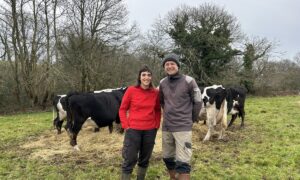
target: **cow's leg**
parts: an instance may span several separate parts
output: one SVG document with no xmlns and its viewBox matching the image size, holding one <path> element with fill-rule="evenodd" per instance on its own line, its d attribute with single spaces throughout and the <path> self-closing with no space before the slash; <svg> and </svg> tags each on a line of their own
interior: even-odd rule
<svg viewBox="0 0 300 180">
<path fill-rule="evenodd" d="M 58 134 L 61 134 L 62 125 L 64 121 L 65 120 L 59 120 L 56 125 L 57 131 L 58 129 Z"/>
<path fill-rule="evenodd" d="M 57 116 L 53 121 L 53 126 L 56 130 L 57 128 L 57 123 L 59 120 Z"/>
<path fill-rule="evenodd" d="M 53 122 L 54 127 L 57 129 L 57 134 L 61 134 L 61 131 L 62 125 L 64 121 L 65 120 L 60 120 L 59 117 L 56 117 L 56 118 Z"/>
<path fill-rule="evenodd" d="M 78 146 L 77 145 L 77 136 L 80 130 L 86 119 L 86 118 L 81 117 L 77 115 L 74 115 L 76 116 L 72 116 L 74 117 L 74 121 L 72 125 L 71 126 L 70 125 L 68 129 L 70 140 L 70 145 L 74 147 L 75 150 L 79 150 Z"/>
<path fill-rule="evenodd" d="M 226 117 L 223 118 L 221 126 L 221 130 L 219 136 L 218 140 L 219 139 L 220 140 L 224 138 L 226 127 L 227 129 L 227 120 L 224 120 L 226 118 L 227 119 L 227 114 Z"/>
<path fill-rule="evenodd" d="M 233 123 L 237 117 L 239 115 L 237 114 L 233 114 L 229 124 L 228 125 L 229 128 Z"/>
<path fill-rule="evenodd" d="M 240 115 L 241 113 L 241 120 L 242 118 L 241 123 L 241 128 L 245 127 L 244 126 L 245 112 L 243 108 L 242 107 L 241 111 Z"/>
<path fill-rule="evenodd" d="M 56 123 L 58 118 L 57 116 L 54 120 L 53 118 L 53 127 L 56 128 Z"/>
<path fill-rule="evenodd" d="M 216 111 L 214 113 L 215 115 L 213 119 L 213 125 L 214 127 L 218 124 L 217 123 L 218 120 L 216 116 L 219 112 L 220 111 L 216 109 Z"/>
<path fill-rule="evenodd" d="M 225 100 L 222 104 L 220 111 L 220 116 L 217 118 L 220 118 L 221 122 L 221 128 L 220 133 L 218 139 L 220 139 L 218 140 L 223 139 L 225 132 L 226 127 L 227 129 L 227 101 Z"/>
<path fill-rule="evenodd" d="M 214 130 L 214 122 L 216 122 L 216 120 L 215 107 L 209 107 L 211 108 L 207 108 L 207 120 L 208 130 L 206 135 L 204 139 L 202 140 L 204 141 L 208 141 L 210 138 Z"/>
<path fill-rule="evenodd" d="M 94 132 L 99 132 L 100 130 L 100 128 L 99 127 L 95 127 L 94 130 Z"/>
<path fill-rule="evenodd" d="M 69 129 L 70 144 L 70 145 L 74 147 L 76 144 L 77 146 L 77 133 L 76 133 L 71 129 Z"/>
<path fill-rule="evenodd" d="M 74 138 L 74 134 L 75 134 L 73 129 L 72 122 L 69 120 L 67 120 L 67 122 L 65 126 L 65 128 L 67 132 L 70 139 L 70 143 L 72 147 L 73 146 L 77 144 L 76 142 L 76 138 Z"/>
<path fill-rule="evenodd" d="M 70 143 L 72 146 L 76 146 L 77 144 L 77 136 L 80 130 L 81 130 L 82 124 L 81 125 L 79 124 L 74 124 L 72 131 L 72 134 Z"/>
<path fill-rule="evenodd" d="M 210 138 L 213 131 L 213 127 L 209 121 L 208 124 L 208 130 L 206 135 L 204 139 L 202 140 L 204 141 L 208 141 Z"/>
<path fill-rule="evenodd" d="M 112 123 L 108 126 L 110 134 L 113 132 L 113 123 Z"/>
<path fill-rule="evenodd" d="M 69 133 L 69 129 L 71 128 L 71 124 L 68 119 L 64 127 L 67 132 Z"/>
</svg>

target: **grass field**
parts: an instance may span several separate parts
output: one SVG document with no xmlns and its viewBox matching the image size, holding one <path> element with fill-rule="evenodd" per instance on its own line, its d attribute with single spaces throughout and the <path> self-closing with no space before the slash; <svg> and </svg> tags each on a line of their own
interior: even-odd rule
<svg viewBox="0 0 300 180">
<path fill-rule="evenodd" d="M 240 122 L 238 118 L 232 128 L 227 129 L 224 141 L 213 140 L 208 142 L 202 142 L 206 132 L 206 126 L 201 123 L 197 124 L 193 127 L 193 140 L 192 179 L 296 179 L 300 179 L 300 96 L 290 96 L 288 97 L 271 97 L 267 98 L 251 97 L 246 100 L 246 117 L 244 130 L 239 128 Z M 121 155 L 123 136 L 117 133 L 109 134 L 107 128 L 102 128 L 99 133 L 93 133 L 91 127 L 86 127 L 79 133 L 78 142 L 82 151 L 74 151 L 69 144 L 69 140 L 65 132 L 58 136 L 52 126 L 52 112 L 44 112 L 42 113 L 33 113 L 4 116 L 0 116 L 0 179 L 116 179 L 120 179 Z M 148 172 L 147 179 L 168 179 L 161 157 L 161 132 L 159 132 Z"/>
</svg>

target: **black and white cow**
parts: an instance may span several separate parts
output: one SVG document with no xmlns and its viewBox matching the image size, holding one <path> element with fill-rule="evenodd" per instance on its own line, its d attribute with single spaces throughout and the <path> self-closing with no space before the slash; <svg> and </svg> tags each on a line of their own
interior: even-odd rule
<svg viewBox="0 0 300 180">
<path fill-rule="evenodd" d="M 53 124 L 56 129 L 58 134 L 61 134 L 61 129 L 64 122 L 64 119 L 65 121 L 67 116 L 66 107 L 66 97 L 67 95 L 63 94 L 65 95 L 58 95 L 54 97 L 53 101 L 53 105 L 54 109 L 56 112 L 56 116 L 53 121 Z M 89 92 L 92 93 L 110 92 L 115 89 L 104 89 L 102 90 Z M 97 127 L 96 126 L 94 130 L 95 132 L 99 131 L 99 128 Z M 53 112 L 53 117 L 54 115 L 54 110 Z"/>
<path fill-rule="evenodd" d="M 107 126 L 112 127 L 113 122 L 120 124 L 119 113 L 119 108 L 124 94 L 127 88 L 122 88 L 116 89 L 110 92 L 92 93 L 74 93 L 68 94 L 66 98 L 67 108 L 67 129 L 70 139 L 70 143 L 75 149 L 79 150 L 77 143 L 77 136 L 87 118 L 91 118 L 97 125 L 99 127 L 103 127 Z"/>
<path fill-rule="evenodd" d="M 229 122 L 228 127 L 230 127 L 238 116 L 241 118 L 241 123 L 240 127 L 244 127 L 245 111 L 244 109 L 246 97 L 246 91 L 244 88 L 238 87 L 234 87 L 236 88 L 227 88 L 227 95 L 226 99 L 228 103 L 228 113 L 232 115 L 232 117 L 230 123 Z"/>
<path fill-rule="evenodd" d="M 203 103 L 206 111 L 207 117 L 207 121 L 208 131 L 203 141 L 208 141 L 215 130 L 214 128 L 216 125 L 220 125 L 219 138 L 220 139 L 222 139 L 225 133 L 225 129 L 227 128 L 227 104 L 226 97 L 227 93 L 225 88 L 223 86 L 219 85 L 212 85 L 214 86 L 205 87 L 202 96 Z"/>
<path fill-rule="evenodd" d="M 231 114 L 232 118 L 228 126 L 231 126 L 234 121 L 238 116 L 242 118 L 241 128 L 244 126 L 244 121 L 245 113 L 244 106 L 246 95 L 246 91 L 241 88 L 229 88 L 225 89 L 222 85 L 215 85 L 204 88 L 202 96 L 205 112 L 207 117 L 208 125 L 208 131 L 203 141 L 209 140 L 213 132 L 216 125 L 221 125 L 221 129 L 219 133 L 219 139 L 223 138 L 225 130 L 227 127 L 227 114 Z M 199 114 L 200 117 L 203 114 Z"/>
</svg>

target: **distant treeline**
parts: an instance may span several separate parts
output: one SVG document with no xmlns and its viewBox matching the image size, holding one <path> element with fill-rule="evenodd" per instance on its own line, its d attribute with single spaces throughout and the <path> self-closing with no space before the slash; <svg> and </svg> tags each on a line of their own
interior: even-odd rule
<svg viewBox="0 0 300 180">
<path fill-rule="evenodd" d="M 1 55 L 0 68 L 0 114 L 30 108 L 45 108 L 51 106 L 51 100 L 55 94 L 64 94 L 71 90 L 82 92 L 132 85 L 136 82 L 138 69 L 146 63 L 154 72 L 154 82 L 156 86 L 164 75 L 161 63 L 164 54 L 173 51 L 181 56 L 181 71 L 194 77 L 200 86 L 205 86 L 213 84 L 222 84 L 226 86 L 243 86 L 253 95 L 269 95 L 299 93 L 300 87 L 300 53 L 293 60 L 284 59 L 280 60 L 275 52 L 276 44 L 262 37 L 247 37 L 241 30 L 238 19 L 224 9 L 213 4 L 200 4 L 197 8 L 184 5 L 170 11 L 165 17 L 155 20 L 153 26 L 146 34 L 142 34 L 136 25 L 128 23 L 128 13 L 125 1 L 115 0 L 106 1 L 100 0 L 81 1 L 77 0 L 33 0 L 23 1 L 19 0 L 7 1 L 2 0 L 0 8 L 0 51 Z"/>
</svg>

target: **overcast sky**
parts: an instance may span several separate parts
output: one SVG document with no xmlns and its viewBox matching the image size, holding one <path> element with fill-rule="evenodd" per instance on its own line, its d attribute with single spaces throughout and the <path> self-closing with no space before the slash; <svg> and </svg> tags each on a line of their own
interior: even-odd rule
<svg viewBox="0 0 300 180">
<path fill-rule="evenodd" d="M 268 40 L 278 42 L 279 45 L 276 51 L 283 52 L 282 58 L 287 58 L 292 59 L 300 50 L 300 0 L 126 0 L 127 7 L 130 13 L 129 15 L 130 21 L 134 21 L 137 22 L 141 30 L 145 32 L 150 29 L 152 24 L 159 16 L 164 17 L 169 11 L 174 9 L 180 5 L 184 4 L 197 7 L 199 5 L 206 2 L 214 4 L 224 8 L 224 9 L 237 18 L 243 32 L 249 36 L 266 37 Z"/>
</svg>

